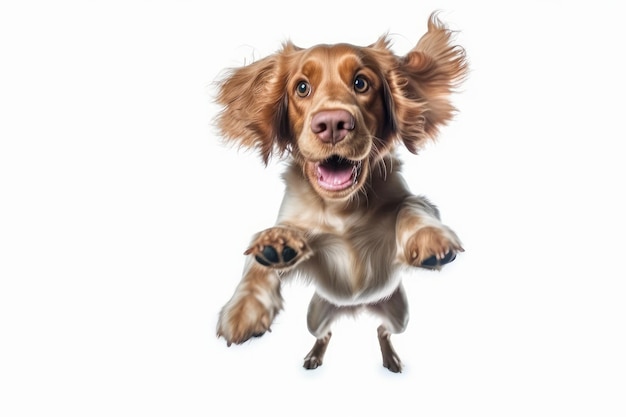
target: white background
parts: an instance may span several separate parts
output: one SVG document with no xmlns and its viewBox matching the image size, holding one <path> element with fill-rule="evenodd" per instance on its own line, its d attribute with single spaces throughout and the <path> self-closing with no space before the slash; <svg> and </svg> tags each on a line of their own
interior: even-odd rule
<svg viewBox="0 0 626 417">
<path fill-rule="evenodd" d="M 2 2 L 0 12 L 0 416 L 109 416 L 326 415 L 521 416 L 626 416 L 626 325 L 624 249 L 625 110 L 624 17 L 610 2 L 534 1 L 513 2 L 423 1 L 126 1 Z M 285 307 L 268 335 L 231 349 L 214 336 L 217 314 L 238 283 L 250 235 L 273 224 L 282 194 L 278 161 L 265 168 L 254 155 L 223 146 L 211 124 L 216 112 L 212 86 L 224 70 L 275 52 L 288 37 L 301 46 L 338 42 L 367 45 L 389 31 L 397 54 L 404 54 L 425 31 L 428 15 L 436 8 L 467 51 L 472 73 L 454 101 L 461 113 L 420 156 L 405 155 L 405 175 L 414 192 L 430 196 L 465 243 L 466 252 L 440 273 L 420 271 L 404 279 L 412 311 L 408 331 L 392 338 L 406 368 L 397 376 L 382 368 L 373 318 L 338 322 L 323 367 L 305 372 L 301 360 L 313 343 L 304 323 L 310 288 L 295 283 L 284 288 Z"/>
</svg>

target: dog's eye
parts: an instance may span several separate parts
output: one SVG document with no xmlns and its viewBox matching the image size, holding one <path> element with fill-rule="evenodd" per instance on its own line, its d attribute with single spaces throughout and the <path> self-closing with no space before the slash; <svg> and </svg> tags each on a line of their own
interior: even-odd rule
<svg viewBox="0 0 626 417">
<path fill-rule="evenodd" d="M 359 93 L 363 93 L 367 91 L 369 88 L 369 84 L 367 80 L 362 76 L 357 76 L 354 81 L 354 88 L 355 92 Z"/>
<path fill-rule="evenodd" d="M 301 81 L 297 84 L 296 89 L 296 94 L 301 97 L 306 97 L 310 94 L 311 90 L 311 87 L 309 83 L 305 81 Z"/>
</svg>

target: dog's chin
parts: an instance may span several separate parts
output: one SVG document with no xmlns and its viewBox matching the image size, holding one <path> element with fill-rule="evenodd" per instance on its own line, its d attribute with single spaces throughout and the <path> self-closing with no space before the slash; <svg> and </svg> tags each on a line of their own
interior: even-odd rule
<svg viewBox="0 0 626 417">
<path fill-rule="evenodd" d="M 347 159 L 337 155 L 334 155 L 324 160 L 318 161 L 308 161 L 306 164 L 306 172 L 309 182 L 315 190 L 323 199 L 336 201 L 348 199 L 362 187 L 365 181 L 369 167 L 367 158 L 358 161 Z"/>
</svg>

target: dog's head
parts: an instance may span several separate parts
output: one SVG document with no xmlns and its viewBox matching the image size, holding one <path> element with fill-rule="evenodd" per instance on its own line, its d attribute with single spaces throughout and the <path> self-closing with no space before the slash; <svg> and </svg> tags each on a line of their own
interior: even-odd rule
<svg viewBox="0 0 626 417">
<path fill-rule="evenodd" d="M 452 34 L 433 14 L 428 23 L 428 31 L 405 56 L 397 56 L 391 51 L 389 39 L 385 35 L 369 46 L 361 47 L 347 44 L 319 45 L 307 49 L 299 48 L 288 41 L 277 53 L 233 71 L 220 83 L 217 102 L 224 107 L 217 119 L 217 124 L 225 138 L 235 141 L 244 147 L 257 148 L 266 164 L 273 154 L 283 155 L 287 152 L 301 168 L 312 187 L 323 199 L 338 200 L 349 198 L 365 185 L 373 165 L 390 152 L 395 143 L 402 143 L 415 154 L 427 139 L 436 137 L 439 127 L 451 119 L 455 110 L 449 99 L 450 94 L 467 73 L 464 49 L 451 44 Z"/>
</svg>

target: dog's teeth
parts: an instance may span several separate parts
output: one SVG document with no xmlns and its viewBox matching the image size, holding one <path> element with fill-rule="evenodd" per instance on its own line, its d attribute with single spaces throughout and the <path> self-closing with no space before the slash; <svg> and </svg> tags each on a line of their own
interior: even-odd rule
<svg viewBox="0 0 626 417">
<path fill-rule="evenodd" d="M 411 254 L 412 259 L 416 259 L 417 258 L 417 254 L 416 251 L 413 251 Z"/>
</svg>

